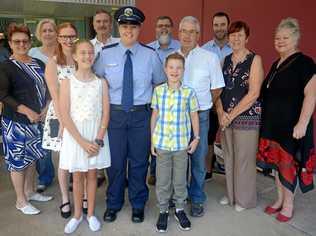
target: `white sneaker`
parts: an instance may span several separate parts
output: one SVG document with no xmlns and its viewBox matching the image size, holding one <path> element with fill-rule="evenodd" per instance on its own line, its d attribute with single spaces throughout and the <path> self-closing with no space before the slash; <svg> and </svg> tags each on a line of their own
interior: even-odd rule
<svg viewBox="0 0 316 236">
<path fill-rule="evenodd" d="M 16 206 L 16 208 L 22 212 L 23 214 L 28 215 L 35 215 L 40 213 L 40 210 L 34 207 L 32 204 L 28 203 L 25 206 L 21 207 Z"/>
<path fill-rule="evenodd" d="M 229 200 L 227 196 L 224 196 L 220 199 L 219 203 L 222 205 L 228 205 L 229 204 Z"/>
<path fill-rule="evenodd" d="M 49 201 L 53 199 L 53 196 L 46 196 L 39 193 L 34 193 L 34 194 L 28 197 L 28 201 L 32 201 L 45 202 Z"/>
<path fill-rule="evenodd" d="M 240 212 L 245 211 L 243 210 L 247 209 L 237 204 L 235 204 L 235 211 Z"/>
<path fill-rule="evenodd" d="M 70 234 L 74 232 L 77 229 L 83 218 L 82 215 L 79 219 L 73 218 L 67 223 L 64 229 L 64 233 L 66 234 Z"/>
<path fill-rule="evenodd" d="M 101 225 L 98 219 L 96 218 L 98 217 L 92 216 L 91 217 L 87 217 L 87 219 L 89 226 L 90 230 L 94 232 L 100 230 L 101 226 Z"/>
</svg>

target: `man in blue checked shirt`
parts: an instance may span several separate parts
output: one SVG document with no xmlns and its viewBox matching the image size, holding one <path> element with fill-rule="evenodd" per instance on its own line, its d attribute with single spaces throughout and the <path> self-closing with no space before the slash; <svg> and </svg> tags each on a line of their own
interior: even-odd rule
<svg viewBox="0 0 316 236">
<path fill-rule="evenodd" d="M 110 118 L 108 132 L 111 155 L 111 166 L 107 170 L 109 182 L 107 193 L 107 208 L 104 215 L 104 221 L 111 222 L 115 220 L 117 212 L 120 211 L 124 203 L 124 196 L 126 184 L 128 178 L 128 192 L 129 200 L 132 206 L 132 222 L 137 223 L 143 222 L 144 218 L 144 210 L 145 204 L 148 199 L 148 189 L 146 184 L 146 180 L 148 165 L 148 159 L 150 151 L 150 120 L 151 112 L 150 105 L 153 89 L 153 85 L 161 83 L 166 80 L 162 65 L 156 52 L 151 48 L 138 42 L 138 37 L 140 33 L 142 23 L 145 19 L 144 13 L 135 7 L 127 6 L 117 10 L 114 16 L 119 26 L 120 42 L 104 47 L 97 57 L 94 68 L 97 75 L 106 79 L 109 85 L 110 107 Z"/>
</svg>

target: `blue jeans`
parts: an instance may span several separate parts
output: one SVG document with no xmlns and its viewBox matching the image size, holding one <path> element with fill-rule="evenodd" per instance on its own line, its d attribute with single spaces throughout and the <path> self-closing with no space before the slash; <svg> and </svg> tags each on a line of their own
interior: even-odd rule
<svg viewBox="0 0 316 236">
<path fill-rule="evenodd" d="M 190 159 L 191 161 L 191 178 L 189 187 L 188 192 L 189 190 L 189 195 L 191 202 L 196 204 L 200 204 L 204 203 L 206 199 L 206 195 L 204 191 L 205 175 L 206 175 L 205 160 L 208 150 L 208 141 L 209 119 L 209 110 L 199 112 L 200 139 L 198 146 L 194 153 L 192 154 Z"/>
<path fill-rule="evenodd" d="M 48 150 L 45 151 L 47 151 L 47 155 L 42 159 L 39 159 L 36 163 L 36 169 L 38 173 L 38 184 L 48 186 L 52 183 L 55 175 L 54 170 L 54 168 L 52 160 L 52 152 Z"/>
</svg>

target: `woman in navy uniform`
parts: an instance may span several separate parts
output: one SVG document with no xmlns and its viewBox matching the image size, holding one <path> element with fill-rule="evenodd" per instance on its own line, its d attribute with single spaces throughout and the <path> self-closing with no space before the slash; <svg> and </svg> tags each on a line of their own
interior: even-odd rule
<svg viewBox="0 0 316 236">
<path fill-rule="evenodd" d="M 111 154 L 111 167 L 107 169 L 109 184 L 107 191 L 107 208 L 104 215 L 104 220 L 110 222 L 116 220 L 116 214 L 122 207 L 124 203 L 124 196 L 125 188 L 128 178 L 128 190 L 129 200 L 132 206 L 132 221 L 136 223 L 143 222 L 144 218 L 144 210 L 145 204 L 148 199 L 148 189 L 146 184 L 146 180 L 150 147 L 150 120 L 151 112 L 149 104 L 152 96 L 153 85 L 161 83 L 165 81 L 165 75 L 159 58 L 155 51 L 151 48 L 138 42 L 138 37 L 141 29 L 141 25 L 145 18 L 144 14 L 137 8 L 128 6 L 120 8 L 115 14 L 114 18 L 119 23 L 119 32 L 121 39 L 119 43 L 114 44 L 104 47 L 97 57 L 94 68 L 97 75 L 106 79 L 109 85 L 110 107 L 110 120 L 108 130 Z"/>
</svg>

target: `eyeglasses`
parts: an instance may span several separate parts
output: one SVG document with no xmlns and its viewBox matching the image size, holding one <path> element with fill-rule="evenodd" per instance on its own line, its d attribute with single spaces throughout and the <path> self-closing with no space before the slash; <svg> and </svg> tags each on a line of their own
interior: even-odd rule
<svg viewBox="0 0 316 236">
<path fill-rule="evenodd" d="M 68 40 L 72 41 L 76 39 L 78 37 L 75 35 L 58 35 L 59 38 L 65 41 Z"/>
<path fill-rule="evenodd" d="M 14 45 L 18 45 L 22 44 L 25 45 L 30 43 L 30 40 L 12 40 L 12 42 Z"/>
<path fill-rule="evenodd" d="M 188 30 L 182 29 L 181 28 L 180 33 L 184 34 L 189 35 L 191 36 L 196 34 L 199 33 L 198 31 L 194 30 Z"/>
<path fill-rule="evenodd" d="M 165 28 L 163 27 L 167 28 L 171 28 L 171 25 L 169 24 L 159 24 L 155 27 L 160 28 Z"/>
</svg>

